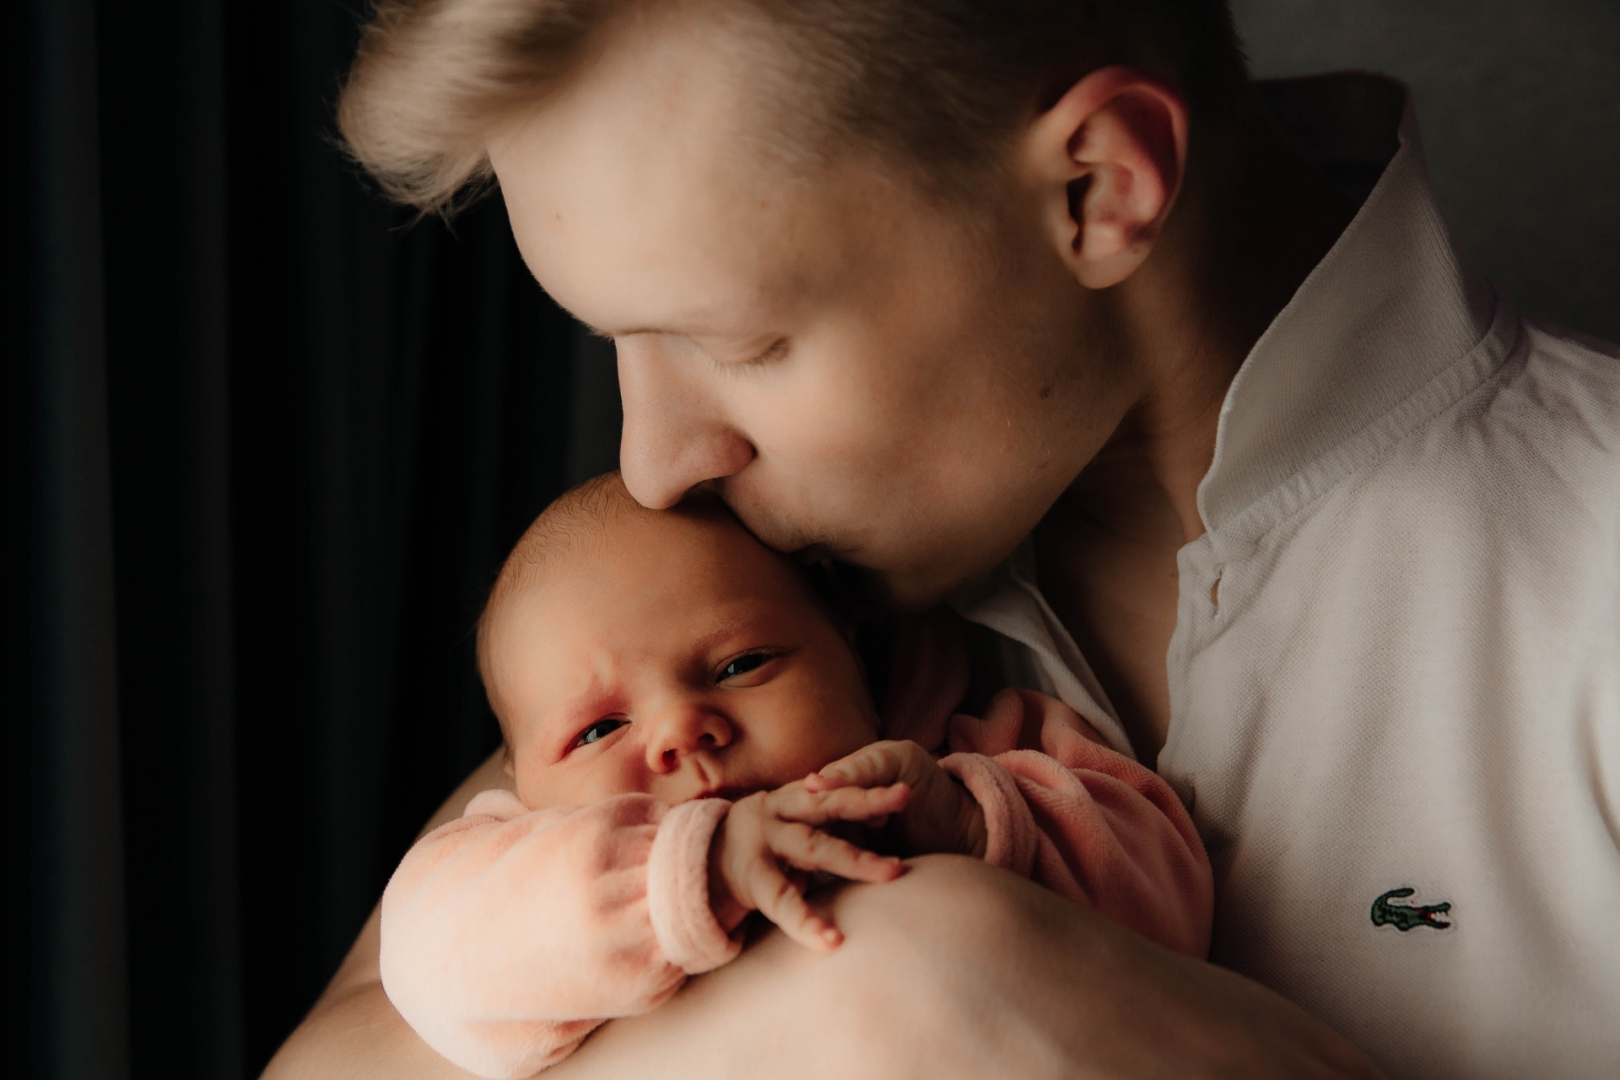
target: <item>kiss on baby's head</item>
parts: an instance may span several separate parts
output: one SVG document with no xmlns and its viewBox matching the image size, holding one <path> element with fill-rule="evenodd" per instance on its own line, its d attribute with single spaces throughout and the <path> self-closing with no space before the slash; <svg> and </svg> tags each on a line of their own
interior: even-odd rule
<svg viewBox="0 0 1620 1080">
<path fill-rule="evenodd" d="M 644 792 L 673 804 L 713 795 L 731 798 L 795 781 L 877 739 L 878 719 L 853 649 L 798 567 L 762 545 L 717 501 L 695 501 L 664 512 L 641 508 L 613 472 L 581 485 L 555 501 L 525 533 L 502 569 L 479 626 L 479 658 L 487 693 L 502 726 L 519 798 L 530 808 L 582 804 L 619 794 Z"/>
<path fill-rule="evenodd" d="M 1065 703 L 1028 690 L 1003 689 L 980 718 L 942 715 L 960 695 L 960 680 L 919 663 L 910 678 L 937 683 L 940 694 L 917 696 L 914 709 L 940 721 L 912 728 L 929 742 L 878 738 L 878 720 L 854 652 L 799 568 L 760 544 L 716 501 L 648 512 L 609 474 L 564 495 L 527 532 L 504 567 L 479 627 L 480 660 L 489 696 L 504 729 L 516 790 L 481 791 L 460 816 L 419 840 L 396 871 L 382 902 L 380 972 L 391 1002 L 433 1048 L 462 1067 L 496 1080 L 526 1077 L 569 1054 L 604 1019 L 642 1014 L 667 999 L 686 977 L 722 966 L 742 950 L 741 924 L 756 911 L 800 944 L 826 953 L 844 940 L 829 911 L 805 894 L 817 874 L 879 885 L 906 872 L 900 856 L 968 855 L 1028 876 L 1104 915 L 1198 956 L 1207 950 L 1212 880 L 1194 826 L 1172 790 L 1152 772 L 1116 753 Z M 889 720 L 904 730 L 904 705 Z"/>
</svg>

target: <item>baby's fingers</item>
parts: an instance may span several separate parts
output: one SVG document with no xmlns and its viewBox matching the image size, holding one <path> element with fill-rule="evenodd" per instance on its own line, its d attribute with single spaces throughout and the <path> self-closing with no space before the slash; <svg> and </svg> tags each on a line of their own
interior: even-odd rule
<svg viewBox="0 0 1620 1080">
<path fill-rule="evenodd" d="M 898 783 L 879 788 L 847 787 L 821 792 L 811 792 L 804 783 L 796 783 L 777 790 L 768 796 L 768 806 L 771 813 L 782 819 L 818 825 L 833 821 L 866 821 L 901 812 L 909 801 L 910 791 L 907 785 Z"/>
<path fill-rule="evenodd" d="M 821 792 L 848 786 L 868 788 L 889 785 L 900 779 L 902 762 L 892 749 L 896 744 L 889 742 L 879 742 L 868 745 L 806 777 L 803 783 L 810 792 Z"/>
<path fill-rule="evenodd" d="M 751 888 L 758 910 L 793 940 L 816 951 L 829 952 L 842 943 L 843 935 L 831 922 L 813 910 L 798 889 L 778 867 L 761 862 L 754 871 L 755 880 Z"/>
<path fill-rule="evenodd" d="M 779 859 L 798 869 L 806 871 L 824 871 L 852 880 L 873 883 L 887 882 L 901 875 L 904 865 L 896 858 L 875 854 L 840 838 L 797 822 L 774 822 L 767 829 L 766 840 L 773 854 Z"/>
</svg>

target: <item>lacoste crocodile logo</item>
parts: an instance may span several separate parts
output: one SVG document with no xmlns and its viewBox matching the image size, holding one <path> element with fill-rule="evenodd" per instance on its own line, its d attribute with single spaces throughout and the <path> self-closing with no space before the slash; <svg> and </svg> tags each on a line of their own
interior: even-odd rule
<svg viewBox="0 0 1620 1080">
<path fill-rule="evenodd" d="M 1442 930 L 1450 927 L 1453 923 L 1438 918 L 1452 908 L 1449 902 L 1426 905 L 1395 904 L 1391 901 L 1414 895 L 1415 889 L 1410 887 L 1388 890 L 1374 900 L 1370 914 L 1374 926 L 1390 925 L 1402 932 L 1409 931 L 1420 925 Z"/>
</svg>

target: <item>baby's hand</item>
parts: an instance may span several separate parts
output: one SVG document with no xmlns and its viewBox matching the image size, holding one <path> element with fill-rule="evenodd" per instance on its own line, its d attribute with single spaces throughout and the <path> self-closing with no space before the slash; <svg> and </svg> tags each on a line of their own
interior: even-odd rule
<svg viewBox="0 0 1620 1080">
<path fill-rule="evenodd" d="M 983 857 L 988 839 L 982 809 L 970 793 L 939 765 L 923 747 L 912 741 L 881 741 L 869 745 L 807 777 L 803 784 L 812 792 L 878 788 L 883 785 L 903 784 L 912 794 L 901 814 L 889 826 L 909 854 L 954 853 Z"/>
<path fill-rule="evenodd" d="M 748 911 L 759 910 L 795 941 L 820 951 L 830 951 L 844 940 L 833 924 L 810 908 L 802 893 L 805 874 L 823 870 L 859 882 L 882 883 L 900 876 L 904 869 L 897 858 L 879 856 L 817 828 L 833 821 L 869 821 L 903 810 L 909 794 L 902 784 L 811 793 L 802 781 L 738 799 L 715 833 L 710 856 L 710 900 L 718 918 L 728 927 Z"/>
</svg>

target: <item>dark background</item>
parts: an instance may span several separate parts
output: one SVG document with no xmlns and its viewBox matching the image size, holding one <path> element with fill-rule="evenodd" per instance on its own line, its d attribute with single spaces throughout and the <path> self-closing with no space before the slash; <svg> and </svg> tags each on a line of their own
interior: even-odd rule
<svg viewBox="0 0 1620 1080">
<path fill-rule="evenodd" d="M 583 338 L 524 273 L 498 201 L 485 201 L 448 229 L 383 206 L 332 147 L 330 108 L 357 34 L 357 7 L 326 0 L 29 0 L 8 20 L 0 61 L 6 87 L 0 497 L 0 710 L 12 904 L 3 939 L 9 1076 L 235 1078 L 255 1075 L 328 978 L 417 826 L 497 740 L 472 668 L 470 627 L 502 555 L 524 525 L 565 484 L 614 464 L 619 420 L 610 352 Z M 1620 335 L 1620 5 L 1610 0 L 1235 0 L 1259 75 L 1359 66 L 1394 72 L 1415 86 L 1438 196 L 1463 250 L 1530 310 L 1613 340 Z"/>
</svg>

